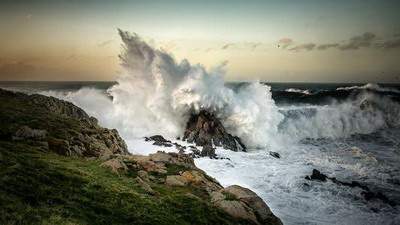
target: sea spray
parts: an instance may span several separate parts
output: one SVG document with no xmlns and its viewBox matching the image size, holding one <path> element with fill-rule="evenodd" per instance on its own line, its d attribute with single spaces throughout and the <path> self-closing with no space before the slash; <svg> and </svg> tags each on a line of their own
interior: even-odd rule
<svg viewBox="0 0 400 225">
<path fill-rule="evenodd" d="M 211 70 L 207 70 L 200 64 L 192 65 L 185 59 L 177 63 L 172 56 L 164 51 L 156 49 L 146 43 L 137 35 L 119 30 L 122 42 L 122 51 L 120 55 L 121 64 L 123 71 L 117 80 L 117 84 L 113 86 L 107 91 L 111 99 L 107 100 L 99 91 L 91 89 L 83 89 L 74 93 L 69 93 L 65 96 L 58 96 L 71 101 L 84 108 L 88 113 L 97 117 L 102 125 L 109 127 L 117 128 L 125 139 L 137 138 L 149 135 L 160 134 L 170 138 L 181 137 L 190 114 L 205 110 L 209 111 L 217 116 L 226 128 L 228 132 L 241 138 L 245 145 L 251 148 L 260 148 L 275 143 L 279 123 L 283 120 L 283 116 L 278 110 L 271 96 L 270 87 L 257 82 L 247 83 L 234 90 L 224 82 L 224 63 Z M 100 105 L 95 105 L 92 99 L 97 99 Z"/>
<path fill-rule="evenodd" d="M 123 43 L 120 58 L 123 72 L 118 78 L 116 84 L 106 91 L 109 97 L 101 91 L 89 88 L 83 88 L 78 91 L 61 94 L 57 92 L 44 93 L 69 100 L 83 108 L 90 114 L 98 118 L 101 124 L 106 127 L 117 128 L 125 139 L 129 140 L 155 134 L 161 134 L 170 138 L 181 137 L 190 114 L 205 109 L 216 115 L 222 122 L 229 133 L 239 137 L 250 148 L 284 148 L 306 138 L 332 138 L 347 137 L 354 134 L 368 134 L 389 126 L 399 126 L 400 105 L 389 98 L 378 96 L 372 92 L 368 92 L 369 88 L 341 102 L 333 101 L 324 105 L 315 105 L 277 106 L 271 96 L 271 90 L 269 86 L 257 82 L 247 83 L 235 86 L 226 84 L 224 80 L 224 63 L 211 70 L 207 70 L 200 64 L 192 65 L 185 59 L 180 62 L 176 62 L 173 56 L 164 51 L 156 49 L 146 43 L 135 34 L 119 31 Z M 370 84 L 365 86 L 381 90 L 379 86 Z M 363 108 L 362 104 L 369 106 Z"/>
</svg>

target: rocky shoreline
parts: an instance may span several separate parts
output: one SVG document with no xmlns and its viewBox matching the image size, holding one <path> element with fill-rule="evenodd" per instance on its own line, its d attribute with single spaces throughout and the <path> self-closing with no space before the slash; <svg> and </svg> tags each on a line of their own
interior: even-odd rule
<svg viewBox="0 0 400 225">
<path fill-rule="evenodd" d="M 209 114 L 201 113 L 199 117 L 192 119 L 184 136 L 185 140 L 203 146 L 202 151 L 198 150 L 198 154 L 185 154 L 184 146 L 169 141 L 159 136 L 149 137 L 157 146 L 175 146 L 180 152 L 174 153 L 158 152 L 147 156 L 130 154 L 125 143 L 116 130 L 103 128 L 99 126 L 96 119 L 87 115 L 83 110 L 71 103 L 54 98 L 40 95 L 28 95 L 6 91 L 0 89 L 0 117 L 2 121 L 0 135 L 1 149 L 0 162 L 4 162 L 6 157 L 15 154 L 17 162 L 19 155 L 10 149 L 24 146 L 35 154 L 56 154 L 55 158 L 61 162 L 66 161 L 76 164 L 86 160 L 87 164 L 81 163 L 84 168 L 94 162 L 95 166 L 86 172 L 90 174 L 95 170 L 103 171 L 109 178 L 99 177 L 106 179 L 114 180 L 118 184 L 122 179 L 133 183 L 134 187 L 138 187 L 141 198 L 150 199 L 153 203 L 168 201 L 164 200 L 170 198 L 169 193 L 176 193 L 173 198 L 185 198 L 187 202 L 193 201 L 209 210 L 216 210 L 218 215 L 213 218 L 199 217 L 199 221 L 192 221 L 192 224 L 246 224 L 282 224 L 279 218 L 274 215 L 264 201 L 251 190 L 235 185 L 223 188 L 217 181 L 195 166 L 193 157 L 203 156 L 216 157 L 212 145 L 222 146 L 235 151 L 245 151 L 245 147 L 238 138 L 228 134 L 218 122 Z M 11 206 L 4 205 L 0 221 L 7 224 L 17 221 L 7 209 Z M 4 198 L 13 203 L 13 199 L 7 199 L 11 195 L 18 199 L 25 194 L 6 189 L 0 189 L 0 197 Z M 8 176 L 15 172 L 12 167 L 19 164 L 12 164 L 2 163 L 6 172 L 1 175 L 4 182 Z M 179 213 L 186 213 L 174 208 L 180 206 L 168 203 L 168 208 Z M 57 209 L 69 211 L 61 202 Z M 148 224 L 138 218 L 134 223 L 141 224 Z M 158 216 L 149 212 L 142 217 Z M 185 220 L 177 220 L 175 224 L 184 224 Z M 22 202 L 29 205 L 31 202 L 22 198 Z M 109 221 L 109 224 L 119 224 L 114 221 Z M 70 201 L 68 196 L 62 201 Z M 167 215 L 166 220 L 175 215 Z M 101 167 L 111 172 L 104 172 Z M 84 173 L 79 175 L 86 179 Z M 40 218 L 45 216 L 37 213 Z M 2 182 L 1 186 L 8 185 Z"/>
</svg>

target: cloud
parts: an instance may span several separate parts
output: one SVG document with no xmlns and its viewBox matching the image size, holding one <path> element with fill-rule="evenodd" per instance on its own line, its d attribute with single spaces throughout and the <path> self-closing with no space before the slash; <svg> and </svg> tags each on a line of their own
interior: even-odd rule
<svg viewBox="0 0 400 225">
<path fill-rule="evenodd" d="M 101 42 L 96 45 L 99 47 L 104 47 L 112 43 L 113 40 L 106 40 L 108 41 Z"/>
<path fill-rule="evenodd" d="M 13 79 L 17 79 L 17 78 L 31 75 L 32 73 L 36 72 L 37 68 L 33 65 L 23 61 L 9 61 L 9 62 L 2 60 L 2 62 L 0 62 L 0 78 L 2 78 L 9 77 Z"/>
<path fill-rule="evenodd" d="M 72 61 L 77 59 L 78 57 L 76 56 L 78 55 L 72 54 L 68 56 L 67 55 L 66 60 L 71 60 Z"/>
<path fill-rule="evenodd" d="M 229 43 L 224 45 L 220 48 L 223 50 L 225 50 L 229 48 L 234 46 L 236 44 L 232 43 Z"/>
<path fill-rule="evenodd" d="M 370 47 L 376 39 L 376 35 L 375 34 L 370 32 L 367 32 L 361 35 L 352 37 L 347 43 L 339 45 L 338 48 L 341 50 L 356 50 L 362 47 Z"/>
<path fill-rule="evenodd" d="M 255 49 L 261 45 L 263 44 L 259 42 L 249 42 L 245 44 L 247 45 L 246 46 L 250 48 L 250 50 L 254 51 Z"/>
<path fill-rule="evenodd" d="M 378 48 L 387 49 L 391 49 L 400 48 L 400 38 L 397 39 L 387 40 L 382 43 L 376 44 L 377 49 Z"/>
<path fill-rule="evenodd" d="M 354 36 L 345 41 L 334 43 L 328 43 L 320 44 L 310 43 L 300 44 L 288 49 L 292 51 L 301 51 L 321 50 L 336 49 L 344 51 L 351 50 L 357 50 L 361 48 L 376 48 L 385 50 L 390 49 L 400 48 L 400 38 L 388 39 L 378 38 L 376 34 L 370 32 L 366 32 L 360 35 Z M 288 38 L 280 39 L 279 43 L 284 43 L 280 46 L 285 49 L 286 48 L 293 43 L 292 39 Z"/>
<path fill-rule="evenodd" d="M 282 48 L 285 49 L 294 43 L 292 39 L 290 38 L 283 38 L 279 40 L 278 43 L 278 48 Z"/>
<path fill-rule="evenodd" d="M 317 44 L 311 43 L 308 43 L 304 44 L 298 45 L 294 47 L 289 49 L 289 50 L 294 51 L 299 51 L 303 50 L 310 51 L 314 49 L 316 45 Z"/>
<path fill-rule="evenodd" d="M 330 44 L 322 44 L 317 46 L 317 49 L 320 50 L 325 50 L 331 48 L 335 48 L 339 46 L 339 44 L 337 43 L 332 43 Z"/>
</svg>

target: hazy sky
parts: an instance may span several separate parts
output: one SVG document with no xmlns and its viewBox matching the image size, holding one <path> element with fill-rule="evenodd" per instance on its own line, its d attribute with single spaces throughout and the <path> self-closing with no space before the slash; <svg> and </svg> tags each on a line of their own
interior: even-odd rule
<svg viewBox="0 0 400 225">
<path fill-rule="evenodd" d="M 251 80 L 256 79 L 268 81 L 357 82 L 400 82 L 400 0 L 355 0 L 339 1 L 321 0 L 237 1 L 233 0 L 221 1 L 183 1 L 170 0 L 154 1 L 148 0 L 138 1 L 90 1 L 66 0 L 38 1 L 0 0 L 0 80 L 113 80 L 118 75 L 119 69 L 118 55 L 120 51 L 120 42 L 116 28 L 137 33 L 154 46 L 173 54 L 178 61 L 186 57 L 192 64 L 199 63 L 211 68 L 227 60 L 227 78 L 231 80 Z"/>
</svg>

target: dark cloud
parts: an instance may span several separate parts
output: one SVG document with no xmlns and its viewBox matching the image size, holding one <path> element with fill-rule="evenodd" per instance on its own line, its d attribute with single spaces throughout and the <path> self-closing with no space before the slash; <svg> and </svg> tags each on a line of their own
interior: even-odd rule
<svg viewBox="0 0 400 225">
<path fill-rule="evenodd" d="M 289 49 L 289 50 L 294 51 L 299 51 L 303 50 L 310 51 L 314 49 L 316 45 L 317 44 L 311 43 L 308 43 L 304 44 L 298 45 L 294 47 Z"/>
<path fill-rule="evenodd" d="M 106 40 L 108 41 L 101 42 L 96 45 L 99 47 L 104 47 L 112 43 L 112 40 Z"/>
<path fill-rule="evenodd" d="M 347 43 L 339 45 L 338 48 L 341 50 L 356 50 L 362 47 L 369 47 L 373 44 L 376 39 L 376 35 L 375 34 L 370 32 L 367 32 L 362 35 L 352 37 Z"/>
<path fill-rule="evenodd" d="M 322 44 L 317 46 L 317 49 L 320 50 L 325 50 L 331 48 L 335 48 L 339 46 L 340 45 L 336 43 L 332 43 L 330 44 Z"/>
<path fill-rule="evenodd" d="M 279 40 L 278 43 L 278 47 L 281 48 L 285 49 L 291 45 L 293 44 L 293 40 L 290 38 L 283 38 Z"/>
<path fill-rule="evenodd" d="M 400 38 L 390 39 L 386 39 L 378 38 L 376 34 L 369 32 L 365 32 L 364 34 L 355 36 L 347 40 L 340 43 L 332 43 L 320 44 L 318 45 L 313 43 L 300 44 L 288 49 L 294 51 L 303 51 L 301 50 L 310 51 L 315 49 L 319 50 L 336 49 L 344 51 L 349 50 L 357 50 L 361 48 L 370 48 L 387 49 L 391 49 L 400 48 Z M 286 45 L 281 45 L 282 48 L 286 48 L 293 43 L 290 38 L 280 40 L 280 43 L 286 43 Z"/>
<path fill-rule="evenodd" d="M 387 40 L 381 43 L 377 44 L 376 45 L 377 48 L 388 49 L 400 48 L 400 38 L 397 39 Z"/>
</svg>

